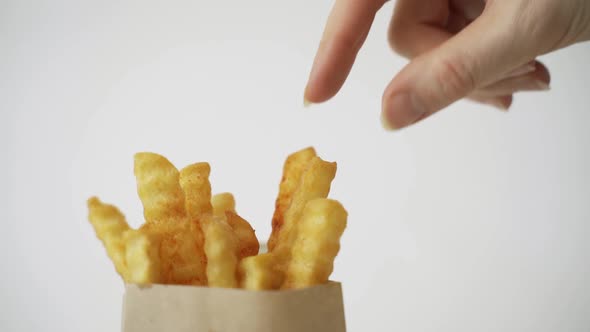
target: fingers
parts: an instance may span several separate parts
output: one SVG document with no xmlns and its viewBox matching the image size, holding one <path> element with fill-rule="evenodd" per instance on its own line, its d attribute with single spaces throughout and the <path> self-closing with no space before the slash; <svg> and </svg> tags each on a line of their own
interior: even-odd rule
<svg viewBox="0 0 590 332">
<path fill-rule="evenodd" d="M 430 1 L 398 0 L 394 12 L 388 31 L 388 41 L 393 50 L 404 57 L 412 58 L 428 51 L 440 45 L 452 37 L 452 34 L 445 28 L 451 15 L 447 1 L 443 0 Z M 453 19 L 452 24 L 457 26 L 461 24 L 458 19 Z"/>
<path fill-rule="evenodd" d="M 472 21 L 479 17 L 483 11 L 485 7 L 486 0 L 450 0 L 450 5 L 453 10 L 457 12 L 462 16 L 466 18 L 467 20 Z"/>
<path fill-rule="evenodd" d="M 402 128 L 412 124 L 429 115 L 472 93 L 477 89 L 495 82 L 529 61 L 534 56 L 525 48 L 521 48 L 519 44 L 522 34 L 512 30 L 511 17 L 502 11 L 502 7 L 486 8 L 482 15 L 460 32 L 439 47 L 416 58 L 397 75 L 386 89 L 383 98 L 383 119 L 391 128 Z"/>
<path fill-rule="evenodd" d="M 513 96 L 509 95 L 493 97 L 482 97 L 474 94 L 468 97 L 468 99 L 479 103 L 484 104 L 490 105 L 500 110 L 504 111 L 508 111 L 511 106 L 513 102 Z"/>
<path fill-rule="evenodd" d="M 537 65 L 537 61 L 530 61 L 530 62 L 509 72 L 505 78 L 510 78 L 519 76 L 527 74 L 536 70 Z"/>
<path fill-rule="evenodd" d="M 511 94 L 522 91 L 540 91 L 549 90 L 550 76 L 548 69 L 540 63 L 537 63 L 534 71 L 520 76 L 506 78 L 476 91 L 476 95 L 485 98 Z"/>
<path fill-rule="evenodd" d="M 512 104 L 513 100 L 513 94 L 518 92 L 527 91 L 541 91 L 549 89 L 550 78 L 550 74 L 547 68 L 540 62 L 533 61 L 515 70 L 504 79 L 499 81 L 484 88 L 477 90 L 468 97 L 468 99 L 484 104 L 490 105 L 504 111 L 508 110 Z"/>
<path fill-rule="evenodd" d="M 550 77 L 548 69 L 541 62 L 532 61 L 509 73 L 506 78 L 484 88 L 477 90 L 468 96 L 468 99 L 480 103 L 490 105 L 506 112 L 511 106 L 513 102 L 513 94 L 518 92 L 527 91 L 541 91 L 549 89 Z"/>
<path fill-rule="evenodd" d="M 341 88 L 351 69 L 357 54 L 367 36 L 376 13 L 386 0 L 337 0 L 331 12 L 320 43 L 305 91 L 305 101 L 317 103 L 325 101 L 334 96 Z"/>
<path fill-rule="evenodd" d="M 398 0 L 393 14 L 388 33 L 389 43 L 396 52 L 407 57 L 412 58 L 439 46 L 464 28 L 482 14 L 485 3 L 483 0 L 434 0 L 427 1 L 413 0 Z"/>
</svg>

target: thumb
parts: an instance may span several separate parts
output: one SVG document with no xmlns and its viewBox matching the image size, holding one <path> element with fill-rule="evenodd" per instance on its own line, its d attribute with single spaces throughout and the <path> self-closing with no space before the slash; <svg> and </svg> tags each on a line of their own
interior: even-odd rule
<svg viewBox="0 0 590 332">
<path fill-rule="evenodd" d="M 459 33 L 437 48 L 414 59 L 394 78 L 384 92 L 382 103 L 382 118 L 385 126 L 391 129 L 398 129 L 408 126 L 446 107 L 454 102 L 467 96 L 476 89 L 494 82 L 534 57 L 533 43 L 525 41 L 526 35 L 513 30 L 517 27 L 514 23 L 512 15 L 507 15 L 505 9 L 488 7 L 481 16 Z"/>
</svg>

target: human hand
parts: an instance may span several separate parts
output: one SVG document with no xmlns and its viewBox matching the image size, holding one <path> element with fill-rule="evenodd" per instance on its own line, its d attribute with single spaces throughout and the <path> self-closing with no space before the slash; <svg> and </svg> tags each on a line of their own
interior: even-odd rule
<svg viewBox="0 0 590 332">
<path fill-rule="evenodd" d="M 583 41 L 590 40 L 590 0 L 398 0 L 389 29 L 389 42 L 393 49 L 402 55 L 411 59 L 410 63 L 392 80 L 385 90 L 382 100 L 382 120 L 388 129 L 399 129 L 415 123 L 448 106 L 459 99 L 465 98 L 493 105 L 506 110 L 511 106 L 513 94 L 520 91 L 548 90 L 550 77 L 547 68 L 534 59 L 538 56 Z M 325 101 L 333 97 L 343 85 L 351 69 L 357 54 L 368 34 L 376 13 L 387 0 L 336 0 L 322 37 L 305 91 L 306 102 L 316 103 Z"/>
</svg>

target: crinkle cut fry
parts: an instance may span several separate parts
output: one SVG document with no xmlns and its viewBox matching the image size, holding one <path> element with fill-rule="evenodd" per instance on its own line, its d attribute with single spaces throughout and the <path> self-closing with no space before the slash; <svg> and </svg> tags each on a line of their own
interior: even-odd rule
<svg viewBox="0 0 590 332">
<path fill-rule="evenodd" d="M 318 157 L 314 157 L 305 171 L 298 187 L 294 193 L 291 203 L 285 214 L 283 226 L 280 233 L 275 247 L 271 252 L 275 253 L 277 257 L 277 263 L 280 269 L 284 272 L 289 264 L 290 257 L 293 244 L 297 236 L 298 227 L 303 211 L 307 202 L 317 198 L 326 198 L 330 190 L 331 182 L 335 176 L 337 165 L 332 162 L 327 162 Z"/>
<path fill-rule="evenodd" d="M 202 224 L 205 241 L 204 247 L 207 260 L 207 268 L 206 266 L 208 285 L 211 287 L 234 288 L 238 287 L 237 273 L 238 261 L 238 240 L 233 230 L 227 223 L 224 217 L 209 215 L 203 217 Z"/>
<path fill-rule="evenodd" d="M 254 256 L 247 257 L 242 260 L 239 265 L 240 287 L 249 290 L 267 290 L 278 289 L 281 285 L 285 276 L 281 271 L 277 269 L 275 258 L 272 253 L 265 253 Z"/>
<path fill-rule="evenodd" d="M 145 224 L 139 229 L 143 232 L 159 237 L 160 277 L 161 283 L 166 284 L 199 285 L 203 286 L 207 284 L 206 274 L 205 270 L 206 262 L 203 245 L 203 240 L 200 226 L 194 221 L 183 220 L 172 224 L 160 223 Z"/>
<path fill-rule="evenodd" d="M 228 211 L 236 213 L 235 206 L 235 199 L 231 193 L 225 192 L 227 193 L 220 193 L 212 196 L 211 201 L 212 208 L 213 210 L 213 214 L 219 216 L 223 216 L 227 210 Z"/>
<path fill-rule="evenodd" d="M 190 165 L 182 169 L 180 173 L 179 183 L 184 193 L 185 199 L 185 206 L 186 212 L 190 219 L 194 220 L 199 218 L 201 215 L 211 213 L 212 209 L 211 200 L 211 187 L 209 179 L 210 171 L 210 164 L 203 162 Z"/>
<path fill-rule="evenodd" d="M 272 220 L 272 231 L 267 243 L 269 251 L 273 251 L 283 226 L 286 211 L 290 205 L 293 195 L 299 184 L 304 173 L 312 159 L 317 156 L 314 148 L 310 147 L 294 153 L 288 156 L 283 167 L 283 173 L 279 188 L 279 192 L 275 204 L 275 209 Z"/>
<path fill-rule="evenodd" d="M 207 283 L 206 268 L 206 256 L 204 250 L 204 237 L 201 225 L 201 219 L 203 215 L 212 213 L 211 196 L 211 186 L 209 178 L 211 171 L 210 165 L 205 162 L 198 162 L 185 167 L 180 171 L 180 175 L 179 182 L 184 193 L 185 197 L 185 207 L 190 225 L 190 232 L 194 240 L 194 248 L 192 253 L 187 247 L 182 251 L 186 261 L 193 261 L 193 275 L 197 269 L 196 275 L 197 279 L 192 281 L 191 284 L 201 285 Z M 199 262 L 194 258 L 200 258 Z"/>
<path fill-rule="evenodd" d="M 240 260 L 246 257 L 258 254 L 260 245 L 254 230 L 249 222 L 237 214 L 235 208 L 235 199 L 231 193 L 218 193 L 220 194 L 213 195 L 211 199 L 213 210 L 213 215 L 225 217 L 227 222 L 232 228 L 238 239 L 239 244 L 238 255 Z"/>
<path fill-rule="evenodd" d="M 208 285 L 212 287 L 243 287 L 249 289 L 270 289 L 306 287 L 327 281 L 333 269 L 333 261 L 339 249 L 339 240 L 346 223 L 346 213 L 344 209 L 344 223 L 336 223 L 334 227 L 326 227 L 333 224 L 320 208 L 313 209 L 315 202 L 333 202 L 326 199 L 336 171 L 336 163 L 325 162 L 316 155 L 312 147 L 290 155 L 285 163 L 273 220 L 273 229 L 269 242 L 269 254 L 256 255 L 261 247 L 250 224 L 236 213 L 234 197 L 228 192 L 212 196 L 209 180 L 210 168 L 207 163 L 192 164 L 179 172 L 165 157 L 151 153 L 136 153 L 134 171 L 137 178 L 138 193 L 144 207 L 145 224 L 138 230 L 130 229 L 123 216 L 115 207 L 103 204 L 97 199 L 89 200 L 90 219 L 116 268 L 126 282 L 145 284 L 155 283 L 174 284 Z M 314 245 L 306 245 L 311 238 Z"/>
<path fill-rule="evenodd" d="M 227 222 L 234 232 L 238 240 L 238 255 L 239 259 L 258 254 L 259 250 L 259 242 L 257 238 L 254 230 L 248 221 L 247 221 L 234 212 L 226 211 L 225 215 Z"/>
<path fill-rule="evenodd" d="M 162 156 L 154 153 L 145 153 L 136 153 L 135 158 L 134 172 L 136 177 L 138 194 L 144 207 L 144 216 L 147 223 L 153 223 L 158 222 L 167 223 L 174 222 L 185 217 L 185 201 L 184 194 L 179 183 L 179 173 L 175 166 Z"/>
<path fill-rule="evenodd" d="M 153 284 L 161 282 L 160 271 L 160 259 L 159 255 L 160 239 L 159 235 L 142 232 L 135 230 L 130 230 L 125 234 L 127 271 L 128 270 L 126 282 L 138 284 Z"/>
<path fill-rule="evenodd" d="M 89 211 L 89 220 L 93 227 L 97 236 L 104 245 L 108 255 L 112 261 L 118 274 L 125 280 L 127 276 L 127 269 L 125 255 L 125 234 L 130 228 L 124 216 L 115 206 L 103 203 L 98 198 L 94 197 L 89 199 L 87 203 Z"/>
<path fill-rule="evenodd" d="M 347 212 L 338 201 L 320 198 L 308 202 L 305 207 L 296 239 L 293 245 L 291 258 L 282 288 L 302 288 L 326 283 L 333 270 L 334 260 L 340 249 L 340 239 L 346 227 L 347 219 Z"/>
</svg>

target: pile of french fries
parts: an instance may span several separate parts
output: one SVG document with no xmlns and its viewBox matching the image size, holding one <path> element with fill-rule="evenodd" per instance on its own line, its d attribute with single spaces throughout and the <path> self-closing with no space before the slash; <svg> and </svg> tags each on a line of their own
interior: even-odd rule
<svg viewBox="0 0 590 332">
<path fill-rule="evenodd" d="M 131 229 L 124 216 L 116 207 L 102 202 L 97 198 L 88 199 L 89 219 L 98 237 L 102 242 L 117 271 L 126 283 L 145 284 L 172 284 L 260 290 L 293 289 L 322 284 L 328 281 L 333 269 L 334 260 L 340 248 L 340 239 L 346 226 L 347 213 L 340 203 L 327 197 L 336 172 L 336 163 L 327 162 L 318 157 L 313 148 L 306 148 L 291 155 L 286 159 L 272 222 L 272 232 L 267 242 L 269 252 L 259 253 L 260 245 L 252 225 L 236 213 L 234 197 L 229 193 L 211 194 L 209 163 L 192 164 L 178 171 L 172 163 L 162 156 L 152 153 L 136 153 L 134 170 L 139 196 L 144 208 L 145 223 L 138 229 Z"/>
</svg>

